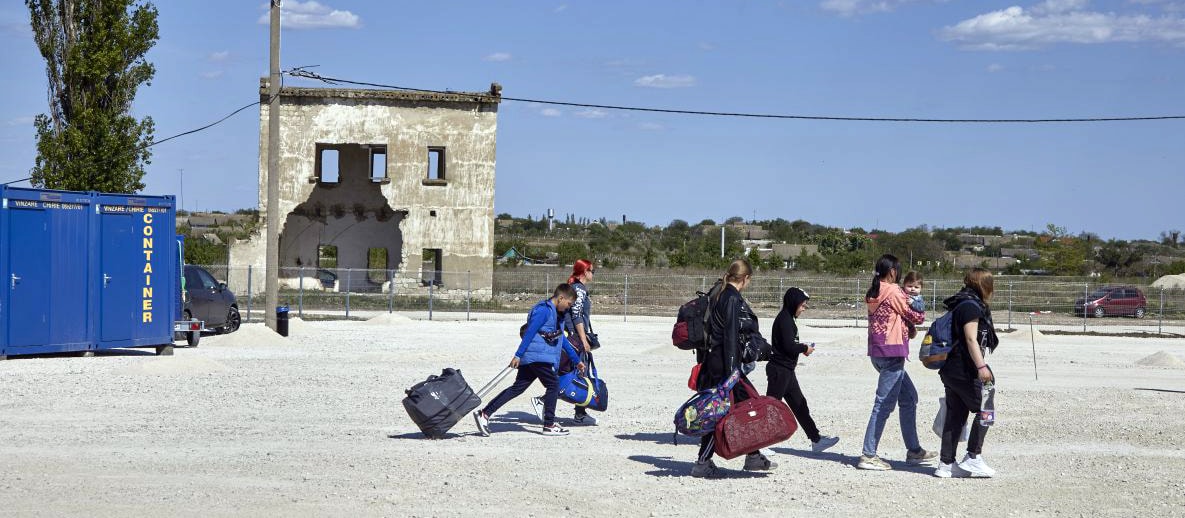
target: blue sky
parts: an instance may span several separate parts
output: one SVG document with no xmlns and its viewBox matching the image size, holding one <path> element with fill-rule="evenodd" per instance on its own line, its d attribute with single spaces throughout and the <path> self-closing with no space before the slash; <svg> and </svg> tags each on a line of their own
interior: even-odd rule
<svg viewBox="0 0 1185 518">
<path fill-rule="evenodd" d="M 313 64 L 321 75 L 421 88 L 483 91 L 497 81 L 509 97 L 695 110 L 838 116 L 944 118 L 1061 118 L 1185 115 L 1185 0 L 963 0 L 873 0 L 582 2 L 402 2 L 285 0 L 282 68 Z M 1031 125 L 916 124 L 717 118 L 561 107 L 507 101 L 500 106 L 495 210 L 521 216 L 555 213 L 666 224 L 674 219 L 803 219 L 824 225 L 902 230 L 915 226 L 999 225 L 1007 229 L 1041 230 L 1049 223 L 1110 238 L 1156 239 L 1163 230 L 1185 227 L 1181 201 L 1185 186 L 1185 120 Z M 207 124 L 257 99 L 258 78 L 267 74 L 266 2 L 211 0 L 203 2 L 159 1 L 161 38 L 148 57 L 158 70 L 152 85 L 141 87 L 135 111 L 155 118 L 158 139 Z M 157 145 L 145 181 L 147 194 L 180 194 L 183 169 L 185 209 L 230 210 L 257 205 L 258 108 L 252 108 L 209 130 Z M 0 10 L 3 75 L 0 79 L 0 182 L 26 177 L 34 159 L 32 117 L 45 111 L 44 63 L 34 47 L 23 3 L 7 2 Z M 288 84 L 314 84 L 289 77 Z"/>
</svg>

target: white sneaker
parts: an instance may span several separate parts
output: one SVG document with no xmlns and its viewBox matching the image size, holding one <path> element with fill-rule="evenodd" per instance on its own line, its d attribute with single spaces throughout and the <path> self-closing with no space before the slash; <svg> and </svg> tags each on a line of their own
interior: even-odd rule
<svg viewBox="0 0 1185 518">
<path fill-rule="evenodd" d="M 813 453 L 821 453 L 835 445 L 839 442 L 839 437 L 821 436 L 819 440 L 812 443 L 811 449 Z"/>
<path fill-rule="evenodd" d="M 877 456 L 872 456 L 862 455 L 856 465 L 857 469 L 868 470 L 876 470 L 885 471 L 893 469 L 887 462 Z"/>
<path fill-rule="evenodd" d="M 544 421 L 544 403 L 542 397 L 531 397 L 531 404 L 536 415 L 540 421 L 540 422 Z"/>
<path fill-rule="evenodd" d="M 958 464 L 958 468 L 968 473 L 970 477 L 977 478 L 991 478 L 996 474 L 995 470 L 986 464 L 981 455 L 971 458 L 968 454 Z"/>
<path fill-rule="evenodd" d="M 570 434 L 569 430 L 561 426 L 557 423 L 554 423 L 550 426 L 543 426 L 542 431 L 542 435 L 547 436 L 565 436 Z"/>
<path fill-rule="evenodd" d="M 939 478 L 951 478 L 953 474 L 954 463 L 946 464 L 940 463 L 937 469 L 934 471 L 933 476 Z"/>
<path fill-rule="evenodd" d="M 598 423 L 598 419 L 594 416 L 590 414 L 584 413 L 586 414 L 576 414 L 574 418 L 574 423 L 578 425 L 592 426 L 596 426 Z"/>
<path fill-rule="evenodd" d="M 481 410 L 473 412 L 473 414 L 479 434 L 485 437 L 489 437 L 490 435 L 488 428 L 489 424 L 488 416 L 486 416 Z"/>
</svg>

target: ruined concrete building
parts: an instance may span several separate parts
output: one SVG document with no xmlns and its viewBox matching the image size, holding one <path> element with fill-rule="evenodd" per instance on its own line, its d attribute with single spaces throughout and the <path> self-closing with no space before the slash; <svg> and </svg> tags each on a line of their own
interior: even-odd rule
<svg viewBox="0 0 1185 518">
<path fill-rule="evenodd" d="M 445 292 L 473 292 L 475 297 L 489 298 L 492 289 L 494 194 L 496 134 L 500 86 L 494 83 L 487 93 L 437 93 L 355 89 L 285 87 L 281 91 L 279 185 L 281 287 L 384 292 L 394 287 L 397 294 L 416 293 L 432 285 Z M 263 290 L 266 245 L 262 233 L 231 246 L 230 265 L 253 265 L 255 290 Z M 268 117 L 267 78 L 260 85 L 259 209 L 266 213 Z M 231 282 L 241 290 L 246 285 L 246 270 L 231 272 Z M 392 277 L 376 270 L 394 271 Z"/>
</svg>

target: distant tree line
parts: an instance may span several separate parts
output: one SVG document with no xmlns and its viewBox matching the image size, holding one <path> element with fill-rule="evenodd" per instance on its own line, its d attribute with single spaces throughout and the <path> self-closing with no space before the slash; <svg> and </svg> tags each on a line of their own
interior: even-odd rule
<svg viewBox="0 0 1185 518">
<path fill-rule="evenodd" d="M 919 271 L 952 273 L 957 270 L 951 258 L 952 253 L 972 254 L 983 259 L 981 264 L 1005 274 L 1100 275 L 1120 277 L 1156 276 L 1173 273 L 1185 273 L 1185 260 L 1180 231 L 1164 231 L 1158 240 L 1103 240 L 1094 234 L 1069 235 L 1064 228 L 1051 224 L 1041 231 L 1007 231 L 997 226 L 930 228 L 924 225 L 894 233 L 879 229 L 829 227 L 801 220 L 789 221 L 782 219 L 747 221 L 737 216 L 724 221 L 724 254 L 721 258 L 721 226 L 708 219 L 694 224 L 677 218 L 665 226 L 647 226 L 630 220 L 623 223 L 567 217 L 550 222 L 545 218 L 517 218 L 505 213 L 498 215 L 494 252 L 499 258 L 512 247 L 521 255 L 546 263 L 569 264 L 577 258 L 591 258 L 603 267 L 628 266 L 683 269 L 721 269 L 735 257 L 746 256 L 757 268 L 765 270 L 791 269 L 821 273 L 850 274 L 867 270 L 882 253 L 892 253 Z M 816 246 L 817 254 L 805 250 L 793 257 L 784 257 L 752 246 L 746 255 L 744 230 L 761 227 L 765 241 Z M 970 247 L 960 236 L 1018 236 L 1032 255 L 1022 254 L 1006 264 L 997 262 L 1007 247 L 998 239 L 987 245 Z"/>
</svg>

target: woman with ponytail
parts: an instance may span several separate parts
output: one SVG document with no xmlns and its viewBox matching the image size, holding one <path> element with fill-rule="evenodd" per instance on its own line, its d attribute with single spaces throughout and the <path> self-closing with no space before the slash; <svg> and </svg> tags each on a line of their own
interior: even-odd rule
<svg viewBox="0 0 1185 518">
<path fill-rule="evenodd" d="M 871 285 L 865 295 L 868 317 L 868 356 L 879 375 L 875 398 L 864 438 L 862 455 L 856 468 L 871 470 L 891 470 L 891 466 L 877 455 L 877 448 L 885 425 L 895 405 L 900 409 L 900 426 L 903 438 L 908 450 L 906 457 L 907 464 L 932 466 L 936 463 L 937 453 L 925 450 L 920 444 L 916 426 L 917 391 L 904 367 L 909 351 L 909 332 L 906 322 L 918 325 L 924 321 L 924 313 L 911 309 L 908 297 L 897 283 L 900 273 L 900 264 L 897 258 L 889 253 L 878 258 Z"/>
<path fill-rule="evenodd" d="M 751 283 L 752 269 L 747 260 L 739 259 L 732 262 L 718 285 L 719 289 L 711 300 L 709 308 L 708 331 L 711 347 L 704 356 L 697 380 L 697 388 L 717 386 L 739 370 L 747 382 L 743 365 L 747 363 L 753 364 L 761 357 L 747 358 L 745 352 L 749 343 L 764 344 L 765 340 L 760 334 L 757 317 L 741 293 Z M 714 433 L 702 437 L 697 461 L 691 471 L 692 477 L 715 478 L 722 474 L 712 460 L 714 453 Z M 768 471 L 776 468 L 777 464 L 757 450 L 746 455 L 743 469 L 747 471 Z M 750 395 L 738 384 L 733 393 L 736 403 L 748 399 Z"/>
</svg>

